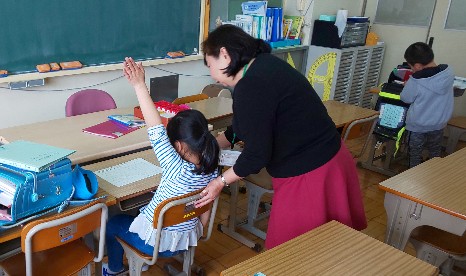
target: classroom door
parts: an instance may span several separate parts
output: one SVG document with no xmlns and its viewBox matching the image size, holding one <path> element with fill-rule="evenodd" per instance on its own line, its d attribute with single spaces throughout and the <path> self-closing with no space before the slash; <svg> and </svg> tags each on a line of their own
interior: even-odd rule
<svg viewBox="0 0 466 276">
<path fill-rule="evenodd" d="M 448 64 L 453 69 L 455 76 L 466 77 L 466 33 L 465 29 L 461 30 L 450 29 L 446 29 L 447 19 L 452 21 L 452 17 L 457 10 L 464 12 L 464 10 L 454 5 L 464 5 L 457 0 L 450 1 L 444 0 L 437 0 L 436 8 L 434 12 L 430 31 L 428 35 L 428 40 L 433 39 L 432 47 L 435 55 L 435 60 L 437 64 L 441 63 Z M 454 116 L 466 116 L 466 95 L 455 98 Z M 463 21 L 462 26 L 466 27 L 466 17 L 462 17 Z M 449 7 L 451 4 L 450 10 L 449 14 Z"/>
</svg>

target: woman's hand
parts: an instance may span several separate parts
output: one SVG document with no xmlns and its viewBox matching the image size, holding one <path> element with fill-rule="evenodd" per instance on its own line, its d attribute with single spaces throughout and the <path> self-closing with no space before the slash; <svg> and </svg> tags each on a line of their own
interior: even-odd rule
<svg viewBox="0 0 466 276">
<path fill-rule="evenodd" d="M 220 179 L 219 178 L 215 178 L 215 179 L 211 181 L 201 193 L 202 198 L 195 202 L 195 207 L 198 208 L 208 204 L 213 201 L 219 196 L 224 186 Z"/>
<path fill-rule="evenodd" d="M 145 71 L 143 65 L 142 67 L 142 62 L 137 63 L 130 57 L 126 57 L 123 66 L 124 75 L 134 88 L 135 88 L 142 85 L 145 86 Z"/>
</svg>

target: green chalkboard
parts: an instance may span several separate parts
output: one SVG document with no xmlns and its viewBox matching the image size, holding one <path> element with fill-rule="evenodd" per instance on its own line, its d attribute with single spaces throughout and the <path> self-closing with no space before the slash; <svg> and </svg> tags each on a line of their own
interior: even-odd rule
<svg viewBox="0 0 466 276">
<path fill-rule="evenodd" d="M 45 1 L 29 0 L 1 1 L 0 16 L 2 23 L 0 27 L 0 69 L 8 70 L 11 74 L 33 72 L 37 64 L 78 60 L 85 66 L 119 63 L 127 56 L 140 60 L 164 57 L 167 52 L 180 50 L 188 54 L 193 53 L 194 49 L 199 47 L 201 0 L 74 0 L 49 0 Z"/>
</svg>

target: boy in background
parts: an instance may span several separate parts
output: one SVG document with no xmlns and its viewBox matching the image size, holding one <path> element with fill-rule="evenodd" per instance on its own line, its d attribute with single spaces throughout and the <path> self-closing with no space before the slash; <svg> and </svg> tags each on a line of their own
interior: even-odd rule
<svg viewBox="0 0 466 276">
<path fill-rule="evenodd" d="M 429 152 L 429 158 L 440 156 L 444 129 L 453 112 L 453 89 L 454 75 L 451 69 L 448 65 L 444 64 L 437 65 L 434 61 L 434 54 L 430 46 L 422 42 L 416 42 L 408 47 L 405 52 L 404 57 L 413 71 L 412 75 L 406 83 L 400 97 L 403 102 L 410 104 L 406 120 L 406 128 L 409 132 L 409 167 L 413 167 L 419 164 L 423 161 L 422 152 L 425 147 Z"/>
</svg>

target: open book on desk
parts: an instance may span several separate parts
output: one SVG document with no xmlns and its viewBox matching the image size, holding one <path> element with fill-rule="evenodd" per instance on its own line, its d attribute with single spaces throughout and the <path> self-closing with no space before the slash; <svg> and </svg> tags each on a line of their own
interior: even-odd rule
<svg viewBox="0 0 466 276">
<path fill-rule="evenodd" d="M 19 140 L 0 146 L 0 163 L 22 169 L 39 172 L 45 169 L 56 162 L 65 158 L 75 152 L 75 150 L 66 149 L 43 144 L 35 143 L 33 142 Z"/>
<path fill-rule="evenodd" d="M 138 127 L 131 127 L 109 120 L 107 121 L 103 122 L 93 126 L 85 128 L 82 130 L 83 132 L 96 135 L 110 138 L 115 139 L 136 130 L 140 128 Z"/>
</svg>

